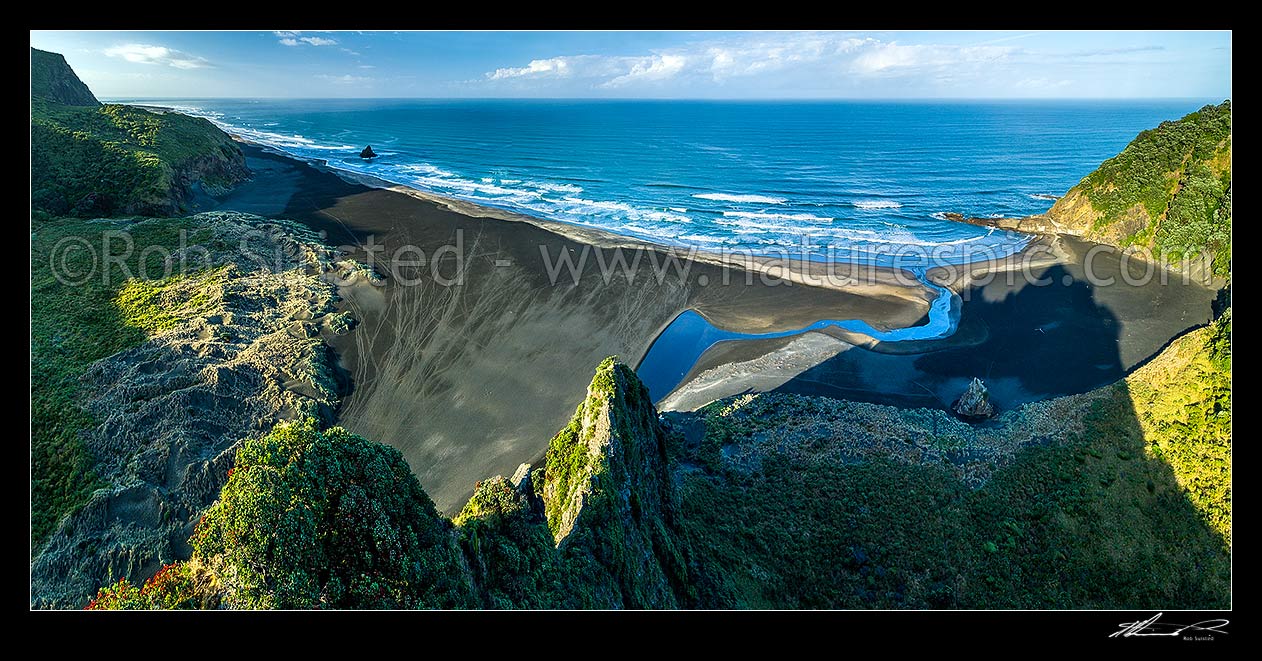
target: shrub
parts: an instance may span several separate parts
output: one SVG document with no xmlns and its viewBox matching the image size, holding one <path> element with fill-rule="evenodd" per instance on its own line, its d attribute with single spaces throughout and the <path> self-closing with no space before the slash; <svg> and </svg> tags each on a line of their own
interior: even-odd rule
<svg viewBox="0 0 1262 661">
<path fill-rule="evenodd" d="M 450 524 L 440 517 L 398 450 L 365 439 L 336 427 L 320 433 L 311 419 L 298 423 L 281 423 L 263 437 L 242 442 L 235 465 L 218 501 L 204 515 L 191 541 L 197 555 L 220 564 L 228 606 L 249 608 L 414 608 L 467 606 L 468 589 L 462 576 Z"/>
</svg>

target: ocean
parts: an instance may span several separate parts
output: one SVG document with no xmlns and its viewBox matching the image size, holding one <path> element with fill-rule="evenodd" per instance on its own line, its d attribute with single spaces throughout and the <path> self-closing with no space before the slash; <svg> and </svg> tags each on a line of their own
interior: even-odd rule
<svg viewBox="0 0 1262 661">
<path fill-rule="evenodd" d="M 894 261 L 892 255 L 932 257 L 935 263 L 972 261 L 977 255 L 1008 254 L 1025 244 L 1019 235 L 944 220 L 946 211 L 975 216 L 1020 216 L 1046 211 L 1058 196 L 1104 160 L 1118 153 L 1138 132 L 1197 109 L 1203 103 L 1192 100 L 1021 102 L 748 102 L 513 100 L 300 100 L 128 99 L 119 101 L 171 107 L 208 118 L 227 130 L 294 155 L 438 194 L 675 246 L 828 259 Z M 368 162 L 357 155 L 368 144 L 381 156 Z"/>
</svg>

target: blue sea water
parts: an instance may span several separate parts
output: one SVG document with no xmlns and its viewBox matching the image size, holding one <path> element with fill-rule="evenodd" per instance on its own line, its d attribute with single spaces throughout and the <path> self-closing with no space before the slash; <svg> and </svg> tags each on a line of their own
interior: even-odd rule
<svg viewBox="0 0 1262 661">
<path fill-rule="evenodd" d="M 318 100 L 130 99 L 125 102 L 168 106 L 206 117 L 230 131 L 300 157 L 322 159 L 330 165 L 439 194 L 669 244 L 707 249 L 739 249 L 759 254 L 810 253 L 816 258 L 890 260 L 886 255 L 909 246 L 940 261 L 965 262 L 978 252 L 1009 253 L 1024 244 L 1019 235 L 945 221 L 942 213 L 1017 216 L 1045 211 L 1057 196 L 1127 144 L 1140 131 L 1199 108 L 1198 100 L 1062 102 L 747 102 L 510 100 Z M 369 162 L 357 156 L 365 144 L 381 155 Z"/>
<path fill-rule="evenodd" d="M 1021 216 L 1046 211 L 1060 194 L 1125 146 L 1138 132 L 1197 109 L 1202 103 L 1191 100 L 1061 102 L 775 102 L 488 100 L 164 100 L 124 101 L 165 106 L 210 119 L 228 131 L 300 157 L 442 195 L 686 248 L 895 264 L 922 276 L 928 266 L 1007 255 L 1026 245 L 1025 236 L 945 220 L 946 211 L 973 216 Z M 785 336 L 834 325 L 885 342 L 949 337 L 958 322 L 958 295 L 926 281 L 939 292 L 923 325 L 879 331 L 861 320 L 821 320 L 804 328 L 769 334 L 743 334 L 715 327 L 695 312 L 684 311 L 662 332 L 636 368 L 655 401 L 672 391 L 705 351 L 719 342 Z M 359 159 L 363 145 L 372 145 L 379 158 Z"/>
</svg>

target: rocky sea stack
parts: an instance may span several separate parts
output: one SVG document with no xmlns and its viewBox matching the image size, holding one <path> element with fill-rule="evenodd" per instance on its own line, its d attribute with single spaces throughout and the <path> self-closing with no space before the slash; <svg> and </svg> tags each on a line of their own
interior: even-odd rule
<svg viewBox="0 0 1262 661">
<path fill-rule="evenodd" d="M 965 392 L 952 406 L 955 413 L 966 420 L 977 421 L 993 417 L 996 412 L 994 407 L 989 400 L 989 394 L 988 390 L 980 379 L 974 378 Z"/>
<path fill-rule="evenodd" d="M 375 153 L 370 144 L 361 151 L 360 156 L 361 158 L 366 159 L 376 158 L 379 155 Z"/>
</svg>

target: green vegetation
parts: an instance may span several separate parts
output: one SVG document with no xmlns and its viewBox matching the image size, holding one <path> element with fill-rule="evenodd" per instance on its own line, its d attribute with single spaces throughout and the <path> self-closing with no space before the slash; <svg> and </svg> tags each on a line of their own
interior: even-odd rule
<svg viewBox="0 0 1262 661">
<path fill-rule="evenodd" d="M 106 234 L 120 226 L 72 219 L 42 221 L 33 233 L 31 258 L 32 542 L 37 549 L 61 518 L 81 504 L 98 484 L 79 435 L 95 423 L 79 406 L 79 378 L 92 362 L 143 342 L 149 336 L 197 313 L 201 305 L 218 296 L 214 273 L 194 273 L 153 282 L 135 278 L 144 274 L 164 274 L 163 253 L 148 247 L 176 250 L 181 244 L 181 232 L 185 232 L 184 245 L 194 245 L 207 237 L 186 220 L 152 220 L 125 226 L 133 243 Z M 73 279 L 60 281 L 58 273 Z"/>
<path fill-rule="evenodd" d="M 32 211 L 43 215 L 93 217 L 127 214 L 166 216 L 183 211 L 194 195 L 193 184 L 216 190 L 230 186 L 248 175 L 241 151 L 229 136 L 205 119 L 114 104 L 100 105 L 59 55 L 32 49 L 31 145 Z"/>
<path fill-rule="evenodd" d="M 561 534 L 564 505 L 573 498 L 574 492 L 584 486 L 583 480 L 592 460 L 588 445 L 581 437 L 581 419 L 588 404 L 585 400 L 578 408 L 570 423 L 551 439 L 547 455 L 548 459 L 549 480 L 557 495 L 548 500 L 546 513 L 549 527 L 553 535 Z"/>
<path fill-rule="evenodd" d="M 191 610 L 216 608 L 220 606 L 222 587 L 217 574 L 196 558 L 186 562 L 179 562 L 166 565 L 156 574 L 139 587 L 133 585 L 125 578 L 112 585 L 102 588 L 89 603 L 85 610 Z"/>
<path fill-rule="evenodd" d="M 985 485 L 972 489 L 943 463 L 910 463 L 874 455 L 857 460 L 818 440 L 785 438 L 761 408 L 769 394 L 719 401 L 700 411 L 706 437 L 689 442 L 660 425 L 634 372 L 613 360 L 601 364 L 585 401 L 547 455 L 547 466 L 519 489 L 500 476 L 481 482 L 452 525 L 439 517 L 397 452 L 336 428 L 319 433 L 312 422 L 280 425 L 264 438 L 244 441 L 227 485 L 193 535 L 194 557 L 138 587 L 124 581 L 100 590 L 93 608 L 336 607 L 631 608 L 693 606 L 708 608 L 1218 608 L 1230 605 L 1229 473 L 1219 472 L 1230 453 L 1229 411 L 1230 313 L 1212 327 L 1190 333 L 1129 378 L 1095 392 L 1066 399 L 1083 424 L 1053 424 L 1063 431 L 1001 460 Z M 839 408 L 866 406 L 799 398 L 792 414 L 824 421 Z M 964 451 L 969 441 L 948 434 L 928 444 Z M 589 452 L 585 463 L 572 460 L 576 443 Z"/>
<path fill-rule="evenodd" d="M 206 512 L 191 540 L 195 555 L 218 569 L 228 606 L 250 608 L 448 608 L 468 605 L 468 586 L 461 570 L 449 522 L 440 517 L 398 450 L 366 440 L 336 427 L 320 433 L 311 419 L 301 423 L 281 423 L 264 437 L 244 440 L 219 500 Z"/>
<path fill-rule="evenodd" d="M 1147 369 L 1128 379 L 1129 393 L 1141 427 L 1149 455 L 1169 463 L 1176 480 L 1196 509 L 1227 544 L 1231 544 L 1231 311 L 1230 307 L 1210 329 L 1179 338 Z"/>
<path fill-rule="evenodd" d="M 628 367 L 610 360 L 603 363 L 589 392 L 587 411 L 578 412 L 577 434 L 601 449 L 586 478 L 585 497 L 567 501 L 574 531 L 558 544 L 543 513 L 547 500 L 529 487 L 516 489 L 500 476 L 482 482 L 453 524 L 441 518 L 396 449 L 368 441 L 336 427 L 320 433 L 311 420 L 298 424 L 281 423 L 263 438 L 243 441 L 219 499 L 206 513 L 191 540 L 193 559 L 165 569 L 160 577 L 137 587 L 124 580 L 99 590 L 92 608 L 360 608 L 399 607 L 566 608 L 655 607 L 679 605 L 672 590 L 690 594 L 686 552 L 680 545 L 661 444 L 643 446 L 645 439 L 660 441 L 663 433 L 643 386 Z M 550 489 L 547 472 L 560 465 L 550 453 L 547 469 L 534 471 L 529 482 Z"/>
<path fill-rule="evenodd" d="M 90 91 L 74 73 L 61 55 L 37 49 L 31 47 L 31 99 L 42 99 L 68 105 L 95 106 L 100 104 Z"/>
<path fill-rule="evenodd" d="M 102 232 L 120 227 L 61 218 L 57 216 L 101 217 L 121 213 L 167 215 L 178 211 L 191 194 L 193 183 L 224 187 L 245 177 L 244 156 L 228 136 L 205 120 L 171 113 L 161 114 L 121 105 L 100 105 L 59 55 L 32 49 L 31 141 L 32 181 L 32 542 L 37 549 L 61 518 L 81 504 L 98 484 L 79 434 L 95 424 L 79 405 L 78 380 L 92 362 L 132 346 L 194 314 L 216 294 L 210 277 L 150 279 L 164 273 L 163 254 L 200 240 L 195 228 L 183 221 L 144 222 L 126 227 L 132 237 L 108 240 Z M 58 281 L 55 271 L 69 276 L 70 282 Z M 161 252 L 144 252 L 150 245 L 166 249 Z M 181 245 L 180 231 L 191 233 Z"/>
<path fill-rule="evenodd" d="M 211 188 L 224 188 L 245 177 L 244 157 L 229 137 L 206 120 L 173 113 L 157 113 L 134 107 L 113 104 L 94 107 L 61 105 L 41 99 L 32 99 L 32 208 L 51 215 L 107 216 L 115 214 L 168 215 L 180 212 L 191 195 L 187 187 L 194 179 Z"/>
<path fill-rule="evenodd" d="M 677 508 L 665 447 L 666 435 L 643 385 L 630 368 L 610 356 L 598 366 L 585 399 L 568 425 L 551 440 L 544 470 L 531 473 L 530 486 L 523 494 L 500 477 L 480 483 L 471 501 L 456 520 L 483 605 L 499 608 L 663 608 L 692 602 L 686 549 L 682 547 L 675 515 Z"/>
<path fill-rule="evenodd" d="M 114 301 L 115 306 L 120 310 L 123 323 L 128 326 L 139 329 L 150 337 L 174 327 L 184 320 L 192 318 L 210 311 L 222 296 L 222 284 L 225 272 L 224 267 L 191 275 L 178 275 L 158 280 L 131 279 L 125 282 Z"/>
<path fill-rule="evenodd" d="M 552 536 L 533 511 L 533 499 L 517 491 L 502 476 L 479 482 L 472 498 L 454 521 L 458 528 L 460 544 L 478 592 L 480 607 L 499 609 L 524 608 L 532 609 L 574 607 L 577 593 L 567 591 L 563 586 L 565 568 L 554 547 Z"/>
<path fill-rule="evenodd" d="M 1205 248 L 1214 255 L 1214 272 L 1225 275 L 1229 269 L 1231 241 L 1231 104 L 1226 101 L 1217 106 L 1207 106 L 1177 121 L 1166 121 L 1156 128 L 1142 132 L 1120 154 L 1108 160 L 1074 187 L 1048 212 L 1055 220 L 1086 231 L 1086 237 L 1122 246 L 1134 245 L 1150 248 L 1156 257 L 1167 256 L 1176 260 Z"/>
<path fill-rule="evenodd" d="M 970 490 L 939 465 L 912 465 L 879 459 L 858 462 L 804 448 L 788 448 L 759 456 L 759 462 L 698 461 L 704 469 L 682 472 L 682 519 L 700 574 L 697 580 L 701 603 L 717 607 L 960 608 L 1122 608 L 1227 607 L 1230 603 L 1230 551 L 1220 533 L 1230 530 L 1229 455 L 1229 367 L 1225 358 L 1230 319 L 1188 335 L 1133 376 L 1090 396 L 1082 430 L 1021 451 L 980 489 Z M 725 400 L 702 410 L 708 433 L 701 446 L 736 446 L 765 433 L 764 420 L 745 418 Z"/>
</svg>

